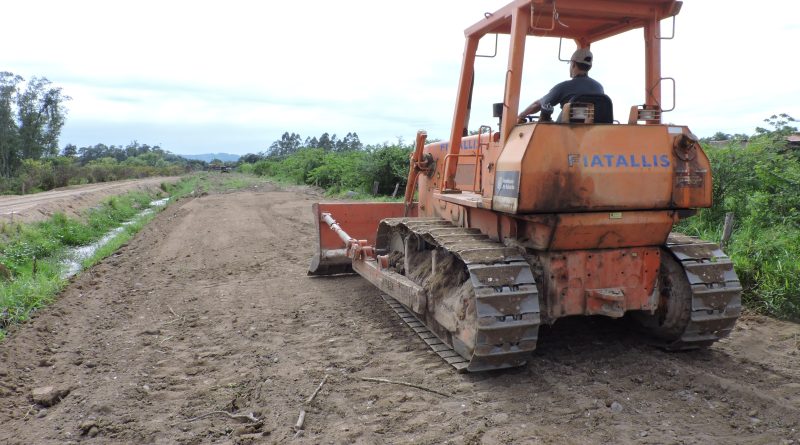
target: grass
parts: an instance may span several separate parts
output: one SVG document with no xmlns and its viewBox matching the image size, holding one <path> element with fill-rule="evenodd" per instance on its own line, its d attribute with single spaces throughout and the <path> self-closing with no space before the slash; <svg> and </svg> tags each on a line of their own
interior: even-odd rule
<svg viewBox="0 0 800 445">
<path fill-rule="evenodd" d="M 326 197 L 340 199 L 355 200 L 377 202 L 403 202 L 404 198 L 404 190 L 400 190 L 395 198 L 393 198 L 389 195 L 382 195 L 374 196 L 367 193 L 351 191 L 328 192 L 324 193 Z"/>
<path fill-rule="evenodd" d="M 208 175 L 204 173 L 200 173 L 180 178 L 182 179 L 175 183 L 161 183 L 161 189 L 169 194 L 171 202 L 191 195 L 196 193 L 198 194 L 204 191 L 201 185 L 202 180 Z"/>
<path fill-rule="evenodd" d="M 213 192 L 228 192 L 247 188 L 263 184 L 277 182 L 269 179 L 246 174 L 238 173 L 201 172 L 196 174 L 184 177 L 179 182 L 172 184 L 162 184 L 162 190 L 166 191 L 170 196 L 170 200 L 178 200 L 186 197 L 197 196 Z"/>
<path fill-rule="evenodd" d="M 101 205 L 86 212 L 83 220 L 74 219 L 61 214 L 56 214 L 46 221 L 30 224 L 4 224 L 0 230 L 0 264 L 8 277 L 0 278 L 0 339 L 5 336 L 4 329 L 11 324 L 27 320 L 32 312 L 51 302 L 67 282 L 62 277 L 63 269 L 62 261 L 67 248 L 86 245 L 98 240 L 111 230 L 130 220 L 149 206 L 150 202 L 162 194 L 152 195 L 140 192 L 135 192 L 124 195 L 107 198 Z M 141 221 L 129 226 L 114 239 L 115 249 L 136 233 L 145 222 Z M 88 267 L 112 252 L 107 245 L 102 254 L 98 252 L 82 265 Z"/>
<path fill-rule="evenodd" d="M 58 213 L 45 221 L 32 224 L 0 224 L 0 310 L 0 341 L 6 336 L 5 328 L 12 324 L 27 320 L 33 312 L 51 303 L 68 282 L 62 276 L 64 270 L 63 261 L 66 250 L 71 247 L 90 245 L 127 221 L 124 229 L 82 262 L 82 269 L 87 269 L 113 253 L 128 241 L 156 216 L 156 212 L 140 215 L 156 199 L 169 195 L 170 202 L 193 196 L 200 196 L 209 192 L 223 192 L 242 189 L 269 182 L 265 179 L 239 174 L 200 173 L 186 176 L 176 183 L 161 183 L 161 192 L 154 194 L 137 192 L 109 198 L 98 207 L 87 211 L 81 221 Z M 3 278 L 4 270 L 11 276 L 7 279 Z"/>
<path fill-rule="evenodd" d="M 117 251 L 121 246 L 127 242 L 156 216 L 156 211 L 142 216 L 131 222 L 131 224 L 127 224 L 121 232 L 112 238 L 106 243 L 95 251 L 93 255 L 83 260 L 82 265 L 83 269 L 87 269 Z"/>
</svg>

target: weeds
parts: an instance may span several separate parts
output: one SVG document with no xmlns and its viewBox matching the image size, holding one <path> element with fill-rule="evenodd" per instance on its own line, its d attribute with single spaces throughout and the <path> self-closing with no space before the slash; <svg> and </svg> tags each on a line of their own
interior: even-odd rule
<svg viewBox="0 0 800 445">
<path fill-rule="evenodd" d="M 100 239 L 110 230 L 131 219 L 149 206 L 154 196 L 139 192 L 135 192 L 126 195 L 109 198 L 98 207 L 88 210 L 83 221 L 70 218 L 62 214 L 57 214 L 45 221 L 32 224 L 4 224 L 0 238 L 0 264 L 9 277 L 0 279 L 0 339 L 4 336 L 3 329 L 12 323 L 27 320 L 32 312 L 50 302 L 67 282 L 61 277 L 63 270 L 62 259 L 67 248 L 89 244 Z M 141 228 L 145 221 L 127 226 L 120 236 L 115 237 L 113 250 L 107 247 L 83 263 L 85 268 L 101 259 L 117 248 Z"/>
<path fill-rule="evenodd" d="M 737 274 L 744 288 L 743 299 L 747 306 L 760 312 L 784 318 L 800 319 L 800 152 L 790 149 L 779 140 L 769 134 L 751 139 L 745 148 L 733 145 L 721 148 L 705 147 L 711 162 L 714 181 L 713 207 L 702 210 L 694 217 L 682 222 L 675 230 L 715 241 L 720 239 L 725 213 L 732 212 L 735 216 L 734 231 L 726 249 L 734 263 Z"/>
<path fill-rule="evenodd" d="M 0 273 L 0 320 L 0 341 L 5 337 L 4 329 L 11 324 L 29 319 L 31 313 L 51 302 L 67 282 L 61 277 L 64 269 L 62 261 L 67 248 L 88 245 L 98 240 L 115 228 L 131 220 L 150 204 L 154 198 L 161 198 L 166 191 L 172 201 L 189 196 L 198 196 L 211 190 L 224 191 L 243 188 L 267 181 L 263 179 L 239 175 L 221 176 L 202 173 L 188 176 L 173 184 L 162 183 L 160 192 L 154 195 L 137 192 L 109 198 L 96 208 L 88 210 L 81 221 L 58 213 L 46 221 L 33 224 L 17 224 L 1 223 L 0 228 Z M 156 216 L 150 212 L 125 225 L 123 230 L 98 249 L 92 256 L 82 261 L 82 268 L 88 268 L 110 255 L 131 238 L 144 226 Z"/>
</svg>

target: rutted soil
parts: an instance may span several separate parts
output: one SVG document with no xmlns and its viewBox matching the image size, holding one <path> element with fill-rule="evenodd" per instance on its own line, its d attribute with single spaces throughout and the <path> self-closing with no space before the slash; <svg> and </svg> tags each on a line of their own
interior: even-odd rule
<svg viewBox="0 0 800 445">
<path fill-rule="evenodd" d="M 427 443 L 524 443 L 565 444 L 604 443 L 800 443 L 800 326 L 757 316 L 742 317 L 731 337 L 704 351 L 668 354 L 639 341 L 623 323 L 596 318 L 568 319 L 542 331 L 540 346 L 527 366 L 515 370 L 469 375 L 456 374 L 421 342 L 380 299 L 377 290 L 359 277 L 309 278 L 306 274 L 314 237 L 310 206 L 318 197 L 306 192 L 281 190 L 270 185 L 228 194 L 213 194 L 176 203 L 167 209 L 116 254 L 74 280 L 58 300 L 28 323 L 14 328 L 0 348 L 0 444 L 97 443 Z M 406 386 L 366 381 L 360 377 L 375 377 L 419 385 L 446 395 Z M 293 427 L 301 409 L 306 412 L 303 435 L 297 437 Z M 257 417 L 257 424 L 218 411 Z M 305 403 L 327 374 L 328 378 L 312 402 Z"/>
<path fill-rule="evenodd" d="M 0 195 L 0 222 L 21 222 L 28 223 L 43 220 L 48 218 L 58 211 L 73 217 L 80 217 L 83 210 L 97 205 L 106 197 L 123 194 L 133 191 L 146 191 L 151 192 L 157 190 L 162 183 L 176 182 L 180 177 L 152 177 L 154 178 L 137 179 L 73 186 L 27 195 Z"/>
</svg>

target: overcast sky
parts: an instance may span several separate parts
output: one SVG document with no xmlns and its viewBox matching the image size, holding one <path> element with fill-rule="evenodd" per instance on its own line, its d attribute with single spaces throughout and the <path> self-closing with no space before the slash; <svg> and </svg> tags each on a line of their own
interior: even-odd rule
<svg viewBox="0 0 800 445">
<path fill-rule="evenodd" d="M 27 0 L 8 2 L 2 8 L 0 71 L 10 71 L 24 77 L 45 76 L 72 98 L 60 143 L 82 146 L 99 143 L 123 145 L 135 140 L 182 154 L 221 152 L 240 154 L 263 151 L 285 131 L 316 137 L 325 132 L 341 136 L 356 131 L 365 144 L 412 140 L 417 129 L 426 129 L 432 138 L 448 138 L 464 42 L 464 29 L 506 4 L 508 0 L 403 0 L 208 1 L 144 0 L 131 1 Z M 800 119 L 800 55 L 800 0 L 686 0 L 677 19 L 675 39 L 662 41 L 662 75 L 676 78 L 676 109 L 663 120 L 688 126 L 701 137 L 719 132 L 751 134 L 770 115 L 784 112 Z M 590 75 L 600 81 L 614 102 L 616 118 L 625 122 L 631 105 L 643 103 L 643 42 L 641 30 L 592 45 L 596 63 Z M 568 79 L 568 65 L 558 61 L 558 39 L 528 39 L 522 101 L 528 103 L 542 96 L 557 82 Z M 491 115 L 491 103 L 501 101 L 508 40 L 500 38 L 498 58 L 478 60 L 471 126 L 498 125 Z M 483 39 L 480 51 L 494 52 L 494 39 Z M 565 41 L 562 57 L 568 58 L 575 44 Z M 665 102 L 671 102 L 672 86 L 665 84 Z M 662 23 L 665 34 L 671 33 L 672 22 Z"/>
</svg>

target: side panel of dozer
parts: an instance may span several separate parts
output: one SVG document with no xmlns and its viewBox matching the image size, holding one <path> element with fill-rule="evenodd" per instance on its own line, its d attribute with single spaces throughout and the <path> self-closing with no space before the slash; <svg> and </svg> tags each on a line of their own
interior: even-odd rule
<svg viewBox="0 0 800 445">
<path fill-rule="evenodd" d="M 382 219 L 389 218 L 404 217 L 405 203 L 399 203 L 366 202 L 367 203 L 314 203 L 312 207 L 313 215 L 317 236 L 315 253 L 311 260 L 308 275 L 320 276 L 347 273 L 353 273 L 352 266 L 352 259 L 346 256 L 345 243 L 321 218 L 322 213 L 328 213 L 351 238 L 358 240 L 367 240 L 368 245 L 374 245 L 379 224 Z M 410 210 L 409 216 L 416 216 L 416 202 Z"/>
</svg>

